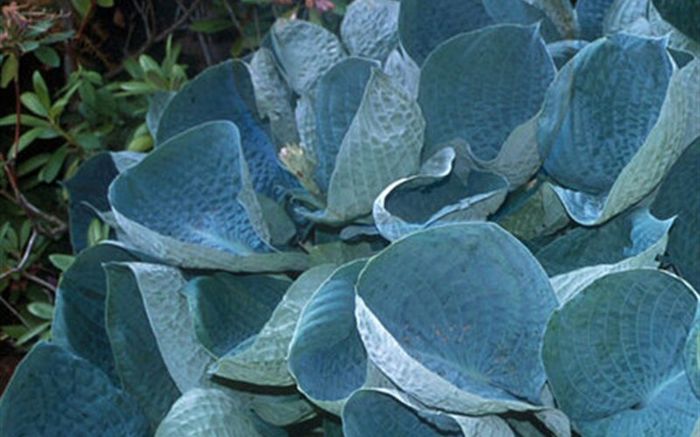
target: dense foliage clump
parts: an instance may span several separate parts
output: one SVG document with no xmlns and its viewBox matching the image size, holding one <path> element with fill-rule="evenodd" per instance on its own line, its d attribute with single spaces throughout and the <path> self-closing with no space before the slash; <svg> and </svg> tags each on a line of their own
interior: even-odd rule
<svg viewBox="0 0 700 437">
<path fill-rule="evenodd" d="M 349 7 L 337 35 L 314 23 L 279 19 L 256 53 L 208 68 L 177 92 L 165 94 L 148 109 L 147 124 L 156 146 L 152 153 L 103 153 L 86 162 L 69 183 L 72 235 L 83 235 L 94 216 L 110 226 L 111 240 L 86 249 L 74 238 L 79 255 L 60 281 L 52 340 L 37 344 L 19 367 L 0 405 L 0 435 L 218 435 L 479 436 L 483 435 L 688 436 L 700 427 L 700 321 L 696 288 L 700 285 L 699 198 L 693 187 L 700 170 L 700 48 L 697 29 L 700 11 L 667 1 L 578 2 L 575 9 L 567 0 L 447 1 L 356 0 Z M 43 403 L 27 408 L 39 396 Z"/>
</svg>

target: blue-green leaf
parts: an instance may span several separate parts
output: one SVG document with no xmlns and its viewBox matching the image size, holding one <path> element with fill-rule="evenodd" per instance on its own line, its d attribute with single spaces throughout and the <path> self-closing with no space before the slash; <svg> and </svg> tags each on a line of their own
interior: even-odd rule
<svg viewBox="0 0 700 437">
<path fill-rule="evenodd" d="M 195 278 L 188 283 L 185 290 L 197 337 L 204 347 L 219 358 L 229 352 L 235 353 L 238 348 L 245 348 L 266 323 L 292 281 L 262 275 L 240 276 L 224 273 L 218 273 L 211 276 L 203 276 Z"/>
<path fill-rule="evenodd" d="M 241 139 L 241 149 L 251 171 L 252 182 L 256 191 L 278 200 L 283 195 L 286 188 L 294 186 L 293 178 L 287 174 L 277 160 L 275 147 L 256 115 L 256 107 L 255 94 L 249 68 L 243 62 L 235 60 L 224 62 L 205 70 L 187 84 L 172 98 L 160 117 L 157 130 L 156 146 L 160 146 L 173 137 L 203 123 L 218 120 L 228 120 L 237 125 Z M 199 148 L 204 149 L 201 144 Z"/>
<path fill-rule="evenodd" d="M 670 274 L 655 270 L 631 270 L 602 277 L 583 290 L 553 315 L 548 324 L 542 354 L 549 383 L 560 407 L 585 434 L 598 435 L 689 435 L 700 413 L 700 400 L 693 396 L 682 364 L 683 348 L 697 310 L 698 296 L 685 282 Z"/>
<path fill-rule="evenodd" d="M 358 0 L 351 3 L 348 8 L 341 24 L 340 33 L 344 43 L 351 55 L 365 57 L 383 61 L 398 44 L 398 21 L 400 2 L 393 0 Z"/>
<path fill-rule="evenodd" d="M 358 260 L 344 265 L 329 276 L 313 295 L 302 312 L 289 351 L 289 368 L 296 381 L 299 390 L 320 407 L 339 415 L 346 399 L 365 383 L 367 368 L 367 356 L 356 328 L 355 317 L 355 282 L 366 261 Z"/>
<path fill-rule="evenodd" d="M 129 263 L 109 263 L 104 266 L 107 279 L 107 294 L 105 306 L 106 329 L 114 358 L 116 370 L 123 388 L 135 398 L 155 429 L 180 394 L 163 361 L 145 309 L 137 279 Z"/>
<path fill-rule="evenodd" d="M 289 348 L 300 314 L 311 296 L 316 290 L 335 269 L 334 264 L 324 264 L 310 269 L 301 275 L 288 289 L 286 293 L 258 333 L 229 353 L 218 360 L 211 370 L 216 376 L 258 385 L 281 386 L 293 385 L 294 381 L 288 371 L 287 358 Z"/>
<path fill-rule="evenodd" d="M 541 10 L 521 0 L 452 0 L 436 2 L 425 2 L 418 0 L 402 0 L 399 19 L 399 32 L 402 45 L 418 65 L 422 64 L 431 52 L 443 42 L 458 34 L 472 31 L 496 24 L 506 23 L 527 25 L 541 21 L 547 39 L 554 39 L 558 37 L 558 33 L 552 23 Z"/>
<path fill-rule="evenodd" d="M 695 181 L 700 173 L 700 137 L 685 151 L 671 169 L 661 185 L 651 208 L 654 213 L 660 217 L 676 217 L 673 227 L 670 232 L 667 255 L 667 260 L 682 277 L 691 283 L 696 289 L 700 289 L 700 197 L 697 193 Z"/>
<path fill-rule="evenodd" d="M 88 249 L 78 255 L 69 269 L 64 273 L 57 292 L 53 325 L 52 330 L 53 341 L 57 344 L 73 351 L 99 368 L 116 381 L 116 376 L 113 357 L 105 326 L 105 303 L 107 292 L 107 280 L 101 264 L 109 262 L 132 261 L 137 259 L 120 247 L 110 244 L 101 244 Z"/>
<path fill-rule="evenodd" d="M 314 102 L 315 128 L 317 140 L 313 150 L 316 163 L 314 179 L 322 192 L 328 191 L 331 178 L 342 143 L 359 109 L 363 99 L 363 95 L 371 74 L 372 68 L 378 65 L 374 62 L 363 58 L 349 57 L 337 63 L 321 77 L 316 88 Z"/>
<path fill-rule="evenodd" d="M 368 262 L 357 282 L 357 305 L 358 329 L 371 360 L 399 387 L 428 406 L 463 414 L 480 414 L 537 408 L 522 401 L 538 404 L 545 377 L 539 353 L 547 319 L 558 303 L 545 273 L 527 249 L 513 237 L 494 224 L 474 222 L 441 226 L 412 234 L 396 242 Z"/>
<path fill-rule="evenodd" d="M 419 107 L 405 92 L 394 84 L 389 77 L 375 68 L 372 72 L 360 105 L 341 144 L 329 185 L 326 210 L 310 216 L 313 220 L 337 224 L 369 214 L 374 200 L 384 187 L 394 180 L 409 175 L 418 169 L 421 149 L 423 145 L 423 135 L 424 121 Z"/>
<path fill-rule="evenodd" d="M 426 145 L 423 151 L 424 160 L 455 139 L 465 141 L 472 156 L 483 164 L 490 164 L 489 170 L 512 173 L 508 179 L 516 186 L 527 180 L 538 169 L 540 161 L 534 136 L 533 122 L 527 123 L 539 110 L 547 87 L 554 77 L 555 67 L 539 34 L 539 26 L 499 25 L 460 35 L 439 46 L 426 60 L 422 69 L 418 99 L 426 120 Z M 509 139 L 518 132 L 518 139 Z M 509 165 L 498 164 L 505 160 Z"/>
<path fill-rule="evenodd" d="M 583 40 L 563 40 L 548 44 L 547 45 L 547 49 L 557 68 L 560 69 L 583 48 L 590 42 Z"/>
<path fill-rule="evenodd" d="M 694 40 L 700 43 L 700 1 L 696 0 L 673 1 L 671 0 L 653 0 L 653 4 L 663 18 L 676 28 Z"/>
<path fill-rule="evenodd" d="M 700 399 L 700 318 L 696 317 L 696 321 L 694 323 L 686 343 L 684 354 L 685 371 L 689 379 L 692 388 L 696 396 Z"/>
<path fill-rule="evenodd" d="M 320 77 L 337 62 L 341 60 L 345 55 L 342 45 L 336 36 L 321 26 L 302 20 L 278 20 L 271 29 L 271 39 L 275 55 L 283 75 L 292 89 L 298 94 L 302 95 L 312 90 Z"/>
<path fill-rule="evenodd" d="M 373 216 L 376 226 L 383 237 L 391 241 L 396 240 L 409 233 L 418 230 L 451 222 L 484 220 L 492 213 L 498 209 L 505 199 L 508 189 L 508 182 L 498 175 L 476 171 L 471 171 L 463 175 L 453 168 L 455 157 L 454 149 L 448 147 L 438 152 L 424 163 L 418 175 L 400 179 L 389 185 L 375 200 L 373 208 Z"/>
<path fill-rule="evenodd" d="M 257 427 L 253 416 L 245 408 L 238 399 L 219 389 L 209 389 L 195 388 L 185 393 L 173 406 L 158 428 L 155 436 L 160 437 L 181 437 L 202 436 L 237 437 L 241 436 L 260 437 L 267 437 Z"/>
<path fill-rule="evenodd" d="M 143 416 L 134 400 L 113 385 L 107 375 L 96 366 L 55 344 L 40 342 L 29 353 L 18 367 L 0 402 L 0 428 L 4 437 L 64 435 L 79 436 L 99 435 L 109 437 L 134 436 L 147 436 L 149 431 L 148 420 Z"/>
<path fill-rule="evenodd" d="M 182 291 L 187 282 L 181 272 L 175 268 L 156 264 L 138 263 L 129 263 L 128 267 L 139 290 L 148 320 L 163 361 L 180 392 L 184 393 L 192 388 L 204 385 L 208 381 L 207 368 L 214 360 L 196 338 L 192 319 L 188 310 L 187 300 Z"/>
<path fill-rule="evenodd" d="M 579 26 L 579 33 L 578 37 L 585 40 L 592 41 L 603 35 L 603 22 L 607 12 L 616 0 L 578 0 L 575 8 Z"/>
<path fill-rule="evenodd" d="M 686 147 L 700 134 L 700 114 L 696 109 L 700 102 L 700 84 L 694 80 L 700 70 L 700 62 L 694 61 L 675 71 L 663 41 L 624 34 L 619 34 L 591 43 L 565 65 L 548 91 L 540 118 L 538 136 L 542 154 L 546 157 L 544 169 L 564 187 L 554 187 L 571 218 L 584 225 L 600 224 L 638 202 L 652 191 Z M 630 75 L 630 70 L 644 69 L 645 73 Z M 604 83 L 600 79 L 601 71 L 606 71 Z M 600 108 L 610 108 L 615 117 Z"/>
<path fill-rule="evenodd" d="M 109 197 L 116 219 L 132 244 L 146 253 L 186 267 L 205 268 L 217 268 L 225 270 L 257 270 L 297 269 L 305 267 L 305 256 L 293 253 L 273 253 L 268 243 L 270 237 L 257 199 L 254 194 L 245 160 L 241 152 L 239 134 L 234 124 L 225 121 L 204 124 L 176 136 L 151 153 L 137 165 L 121 174 L 110 187 Z"/>
</svg>

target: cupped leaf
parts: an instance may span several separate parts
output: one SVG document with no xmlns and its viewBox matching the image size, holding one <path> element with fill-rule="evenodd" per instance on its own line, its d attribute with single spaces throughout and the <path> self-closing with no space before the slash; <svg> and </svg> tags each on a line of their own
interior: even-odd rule
<svg viewBox="0 0 700 437">
<path fill-rule="evenodd" d="M 277 158 L 277 150 L 256 115 L 256 97 L 249 67 L 241 61 L 232 60 L 208 68 L 182 88 L 171 100 L 161 116 L 158 126 L 156 145 L 160 147 L 170 139 L 201 124 L 209 122 L 227 120 L 235 124 L 240 132 L 242 153 L 251 171 L 252 183 L 256 191 L 278 200 L 284 193 L 286 188 L 295 186 L 293 179 L 284 171 Z M 197 146 L 206 154 L 208 143 Z"/>
<path fill-rule="evenodd" d="M 309 300 L 300 317 L 289 351 L 289 369 L 295 380 L 300 391 L 320 407 L 339 415 L 345 400 L 357 389 L 365 383 L 367 370 L 367 356 L 355 324 L 355 283 L 360 272 L 365 264 L 366 260 L 357 260 L 342 266 L 326 279 Z"/>
<path fill-rule="evenodd" d="M 601 226 L 590 228 L 578 227 L 569 231 L 540 248 L 535 252 L 535 256 L 550 276 L 554 276 L 570 272 L 577 269 L 602 264 L 613 264 L 634 256 L 641 254 L 661 240 L 665 238 L 674 222 L 674 219 L 664 220 L 659 220 L 650 213 L 648 209 L 642 208 L 620 216 Z M 664 252 L 662 247 L 651 258 Z"/>
<path fill-rule="evenodd" d="M 700 198 L 697 194 L 695 181 L 700 173 L 700 137 L 684 152 L 673 166 L 659 188 L 651 208 L 653 213 L 661 217 L 676 217 L 669 238 L 667 254 L 667 261 L 672 265 L 677 273 L 692 284 L 696 289 L 700 289 Z"/>
<path fill-rule="evenodd" d="M 116 371 L 122 386 L 137 401 L 150 422 L 154 430 L 180 395 L 180 392 L 171 377 L 161 355 L 145 309 L 138 283 L 129 263 L 118 263 L 110 262 L 104 266 L 107 280 L 107 294 L 105 306 L 105 319 L 107 333 L 114 358 Z"/>
<path fill-rule="evenodd" d="M 356 311 L 358 329 L 371 360 L 399 387 L 428 406 L 463 414 L 480 414 L 537 408 L 524 402 L 538 403 L 545 377 L 539 353 L 546 321 L 558 303 L 545 273 L 527 249 L 513 237 L 494 224 L 474 222 L 441 226 L 412 234 L 398 241 L 370 260 L 358 279 Z"/>
<path fill-rule="evenodd" d="M 359 0 L 350 4 L 341 23 L 340 32 L 343 42 L 351 55 L 365 57 L 383 61 L 398 44 L 398 21 L 400 2 L 393 0 Z"/>
<path fill-rule="evenodd" d="M 369 214 L 374 200 L 384 187 L 394 180 L 409 175 L 418 169 L 421 149 L 423 145 L 423 131 L 425 124 L 421 111 L 417 104 L 385 74 L 375 69 L 371 74 L 359 107 L 341 144 L 329 185 L 326 210 L 307 215 L 315 221 L 338 224 Z"/>
<path fill-rule="evenodd" d="M 538 136 L 542 152 L 546 157 L 545 170 L 567 188 L 554 187 L 571 218 L 584 225 L 600 224 L 638 202 L 653 190 L 680 155 L 700 133 L 700 113 L 694 109 L 700 104 L 700 86 L 694 79 L 700 71 L 700 62 L 693 61 L 667 78 L 673 67 L 663 41 L 624 34 L 618 34 L 590 44 L 563 68 L 548 91 L 540 121 Z M 605 92 L 601 91 L 600 71 L 606 71 Z M 614 117 L 601 113 L 603 107 L 613 108 Z M 646 73 L 629 77 L 629 71 L 645 69 Z"/>
<path fill-rule="evenodd" d="M 298 94 L 302 95 L 312 90 L 320 77 L 346 55 L 343 48 L 336 36 L 321 26 L 302 20 L 284 20 L 280 19 L 274 24 L 271 30 L 271 40 L 275 55 L 283 75 L 292 89 Z"/>
<path fill-rule="evenodd" d="M 101 264 L 114 261 L 136 261 L 135 257 L 122 248 L 112 244 L 101 244 L 88 249 L 77 256 L 68 270 L 64 273 L 58 288 L 56 299 L 52 331 L 53 342 L 74 352 L 99 368 L 116 382 L 115 365 L 105 325 L 105 306 L 107 291 L 107 280 Z"/>
<path fill-rule="evenodd" d="M 591 435 L 619 435 L 612 431 L 616 429 L 624 435 L 688 435 L 700 413 L 700 400 L 693 398 L 682 362 L 683 349 L 698 307 L 698 296 L 688 285 L 673 275 L 658 270 L 642 269 L 610 274 L 599 279 L 583 290 L 553 315 L 548 324 L 542 353 L 549 384 L 560 407 L 584 433 L 586 429 L 597 430 Z"/>
<path fill-rule="evenodd" d="M 606 192 L 640 147 L 657 121 L 667 90 L 673 67 L 672 61 L 666 50 L 664 41 L 621 34 L 599 40 L 583 49 L 560 73 L 547 94 L 539 125 L 539 137 L 542 155 L 546 157 L 544 167 L 548 174 L 567 188 L 594 194 Z M 601 83 L 601 73 L 606 80 Z"/>
<path fill-rule="evenodd" d="M 268 320 L 292 281 L 284 279 L 260 275 L 240 276 L 224 273 L 217 273 L 213 275 L 197 277 L 188 283 L 185 290 L 197 337 L 204 347 L 219 358 L 229 352 L 235 353 L 236 348 L 247 346 Z"/>
<path fill-rule="evenodd" d="M 351 57 L 340 61 L 321 77 L 316 88 L 314 103 L 315 129 L 317 140 L 313 150 L 316 163 L 314 178 L 318 186 L 324 194 L 328 191 L 332 173 L 336 165 L 336 160 L 343 141 L 363 100 L 363 95 L 371 74 L 372 68 L 376 67 L 376 63 L 362 58 Z"/>
<path fill-rule="evenodd" d="M 250 407 L 261 419 L 270 424 L 276 426 L 286 426 L 302 422 L 316 416 L 316 410 L 313 405 L 305 399 L 302 395 L 297 393 L 289 395 L 255 395 L 251 401 Z"/>
<path fill-rule="evenodd" d="M 547 36 L 553 39 L 557 37 L 557 32 L 551 22 L 541 10 L 521 0 L 453 0 L 437 2 L 423 2 L 419 0 L 406 0 L 401 2 L 399 21 L 399 34 L 402 45 L 418 65 L 422 64 L 431 52 L 443 42 L 460 33 L 469 32 L 499 23 L 524 24 L 531 24 L 541 21 L 546 29 Z"/>
<path fill-rule="evenodd" d="M 483 164 L 497 165 L 498 161 L 506 160 L 510 165 L 505 169 L 514 175 L 507 178 L 517 185 L 523 182 L 537 170 L 540 160 L 533 134 L 533 122 L 526 123 L 539 111 L 547 87 L 554 77 L 555 67 L 536 26 L 499 25 L 456 36 L 438 47 L 428 58 L 422 68 L 418 99 L 426 120 L 426 144 L 422 157 L 427 158 L 454 140 L 466 141 L 470 154 Z M 517 138 L 509 138 L 517 134 Z"/>
<path fill-rule="evenodd" d="M 208 377 L 206 372 L 213 359 L 196 338 L 192 319 L 188 310 L 187 300 L 182 291 L 187 283 L 180 271 L 175 268 L 156 264 L 140 263 L 130 263 L 125 266 L 130 270 L 133 280 L 140 293 L 147 317 L 163 361 L 178 389 L 183 393 L 189 390 L 206 384 Z"/>
<path fill-rule="evenodd" d="M 272 313 L 267 322 L 257 334 L 226 355 L 220 358 L 210 370 L 212 374 L 224 378 L 258 385 L 279 386 L 286 386 L 293 385 L 294 381 L 288 370 L 287 361 L 288 350 L 300 315 L 308 300 L 315 291 L 335 269 L 334 264 L 325 264 L 311 268 L 296 279 Z"/>
<path fill-rule="evenodd" d="M 696 396 L 700 399 L 700 318 L 696 318 L 687 340 L 684 353 L 685 372 L 689 379 L 692 388 Z"/>
<path fill-rule="evenodd" d="M 492 213 L 498 209 L 505 199 L 508 189 L 508 182 L 502 177 L 489 173 L 471 171 L 464 175 L 458 174 L 453 165 L 455 158 L 454 149 L 448 147 L 438 152 L 423 164 L 418 175 L 400 179 L 394 182 L 382 191 L 375 201 L 373 208 L 373 216 L 376 226 L 383 237 L 391 241 L 396 240 L 409 233 L 418 230 L 451 222 L 484 220 Z"/>
<path fill-rule="evenodd" d="M 656 9 L 666 21 L 695 41 L 700 42 L 700 1 L 696 0 L 675 1 L 669 0 L 652 0 Z"/>
<path fill-rule="evenodd" d="M 182 437 L 198 435 L 208 435 L 224 437 L 236 437 L 240 436 L 261 437 L 266 437 L 256 425 L 254 417 L 245 408 L 238 399 L 219 389 L 208 389 L 196 388 L 187 392 L 174 404 L 166 417 L 161 423 L 155 435 L 159 437 Z"/>
<path fill-rule="evenodd" d="M 269 233 L 251 183 L 246 162 L 241 152 L 238 130 L 231 122 L 220 121 L 202 124 L 171 139 L 146 157 L 137 165 L 121 174 L 110 187 L 109 199 L 117 221 L 134 246 L 151 255 L 185 267 L 200 268 L 217 268 L 225 270 L 271 270 L 304 268 L 304 256 L 298 254 L 270 253 Z M 188 182 L 181 184 L 183 176 Z"/>
<path fill-rule="evenodd" d="M 16 370 L 0 402 L 0 429 L 5 436 L 96 435 L 111 437 L 148 435 L 149 427 L 148 421 L 132 398 L 114 386 L 107 375 L 98 367 L 55 344 L 41 342 L 35 345 Z"/>
</svg>

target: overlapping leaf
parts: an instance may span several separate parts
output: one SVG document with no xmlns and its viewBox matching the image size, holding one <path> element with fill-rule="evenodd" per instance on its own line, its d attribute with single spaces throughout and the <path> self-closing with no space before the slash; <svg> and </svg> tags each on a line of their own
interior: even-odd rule
<svg viewBox="0 0 700 437">
<path fill-rule="evenodd" d="M 545 376 L 538 354 L 546 321 L 556 305 L 556 299 L 545 273 L 524 246 L 496 225 L 484 223 L 469 223 L 442 226 L 414 233 L 398 241 L 370 260 L 358 279 L 357 324 L 370 359 L 399 387 L 426 404 L 444 410 L 467 414 L 479 414 L 536 408 L 522 400 L 537 404 Z"/>
<path fill-rule="evenodd" d="M 552 316 L 545 335 L 543 358 L 549 383 L 561 408 L 586 435 L 637 435 L 644 434 L 667 435 L 689 435 L 700 413 L 700 400 L 693 395 L 682 362 L 683 348 L 697 310 L 698 296 L 687 284 L 670 274 L 654 270 L 633 270 L 612 274 L 599 279 L 578 294 Z"/>
<path fill-rule="evenodd" d="M 619 34 L 593 42 L 578 53 L 560 72 L 548 91 L 539 121 L 538 138 L 542 155 L 546 156 L 544 169 L 563 186 L 554 188 L 573 219 L 586 226 L 602 223 L 638 202 L 652 191 L 686 147 L 700 134 L 700 115 L 695 109 L 700 102 L 700 86 L 694 79 L 700 70 L 700 63 L 694 61 L 675 72 L 663 40 Z M 630 76 L 630 71 L 645 71 Z"/>
<path fill-rule="evenodd" d="M 217 361 L 211 372 L 220 377 L 259 385 L 278 386 L 294 385 L 294 381 L 289 373 L 287 365 L 287 353 L 300 315 L 308 300 L 314 292 L 334 270 L 335 266 L 331 264 L 324 264 L 310 269 L 303 274 L 290 286 L 285 295 L 271 314 L 269 319 L 257 334 Z"/>
<path fill-rule="evenodd" d="M 228 270 L 270 270 L 302 268 L 305 264 L 303 255 L 292 253 L 274 253 L 268 242 L 270 237 L 258 200 L 253 191 L 246 163 L 241 152 L 238 131 L 232 123 L 223 121 L 206 123 L 173 138 L 152 153 L 137 165 L 121 174 L 110 187 L 109 197 L 113 212 L 121 228 L 137 248 L 152 255 L 186 267 L 217 268 Z M 180 183 L 183 177 L 188 179 L 186 184 Z"/>
<path fill-rule="evenodd" d="M 132 398 L 112 384 L 109 377 L 98 367 L 55 344 L 40 342 L 30 352 L 17 369 L 3 396 L 0 406 L 0 429 L 3 435 L 10 436 L 47 435 L 100 435 L 109 437 L 132 436 L 146 436 L 149 430 L 148 421 Z"/>
<path fill-rule="evenodd" d="M 499 208 L 506 196 L 508 189 L 508 182 L 503 178 L 494 174 L 476 171 L 462 171 L 460 175 L 455 167 L 455 150 L 448 147 L 438 152 L 423 164 L 418 175 L 400 179 L 389 185 L 375 200 L 373 208 L 373 216 L 376 226 L 383 237 L 391 241 L 396 240 L 411 232 L 446 223 L 464 221 L 484 220 Z"/>
<path fill-rule="evenodd" d="M 538 112 L 548 85 L 554 77 L 555 68 L 539 33 L 539 26 L 499 25 L 460 35 L 439 46 L 427 59 L 422 69 L 418 99 L 426 119 L 426 145 L 423 151 L 423 158 L 429 157 L 454 140 L 466 141 L 467 150 L 478 166 L 506 176 L 513 187 L 520 185 L 536 172 L 541 162 L 534 135 L 535 121 L 528 121 Z M 511 71 L 519 71 L 516 76 Z"/>
<path fill-rule="evenodd" d="M 393 0 L 359 0 L 350 4 L 343 19 L 340 30 L 341 37 L 350 54 L 354 56 L 366 57 L 383 61 L 398 44 L 398 19 L 400 2 Z"/>
<path fill-rule="evenodd" d="M 310 299 L 301 315 L 289 350 L 289 368 L 297 383 L 299 390 L 319 406 L 334 413 L 339 414 L 346 399 L 365 383 L 367 370 L 367 357 L 355 324 L 355 282 L 366 261 L 359 260 L 344 265 L 327 278 Z"/>
</svg>

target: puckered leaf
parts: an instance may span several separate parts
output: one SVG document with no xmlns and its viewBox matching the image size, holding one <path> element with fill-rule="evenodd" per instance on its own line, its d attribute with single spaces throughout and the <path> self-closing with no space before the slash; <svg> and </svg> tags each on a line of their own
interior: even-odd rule
<svg viewBox="0 0 700 437">
<path fill-rule="evenodd" d="M 351 55 L 365 57 L 383 61 L 398 44 L 398 19 L 400 2 L 393 0 L 359 0 L 350 4 L 341 23 L 340 33 L 343 41 Z"/>
<path fill-rule="evenodd" d="M 259 275 L 239 276 L 226 273 L 217 273 L 211 276 L 201 276 L 190 281 L 185 289 L 197 337 L 204 347 L 219 358 L 229 352 L 236 353 L 236 349 L 246 347 L 263 327 L 282 298 L 291 281 L 284 279 Z"/>
<path fill-rule="evenodd" d="M 96 366 L 55 344 L 40 342 L 30 352 L 18 367 L 0 402 L 0 426 L 3 436 L 43 436 L 60 435 L 83 436 L 97 435 L 110 437 L 133 436 L 147 436 L 149 431 L 148 419 L 142 415 L 133 399 L 113 385 L 107 375 Z"/>
<path fill-rule="evenodd" d="M 546 171 L 562 185 L 574 190 L 597 194 L 609 190 L 620 171 L 625 167 L 643 143 L 658 118 L 672 72 L 672 63 L 663 41 L 624 35 L 616 35 L 596 42 L 585 48 L 561 72 L 548 91 L 540 124 L 539 138 L 543 155 L 547 157 L 544 166 Z M 630 74 L 635 68 L 644 72 L 639 74 Z M 601 83 L 601 73 L 606 81 Z"/>
<path fill-rule="evenodd" d="M 358 260 L 342 266 L 326 279 L 309 300 L 300 317 L 289 351 L 289 369 L 296 381 L 299 390 L 320 407 L 339 415 L 345 400 L 357 389 L 365 383 L 367 368 L 367 356 L 356 328 L 355 317 L 355 282 L 366 261 Z"/>
<path fill-rule="evenodd" d="M 206 435 L 228 437 L 248 436 L 253 437 L 265 437 L 269 434 L 264 434 L 255 423 L 255 419 L 243 406 L 238 399 L 219 389 L 207 389 L 195 388 L 185 393 L 173 406 L 158 428 L 155 436 L 162 437 L 186 437 L 200 435 Z"/>
<path fill-rule="evenodd" d="M 406 54 L 404 50 L 399 47 L 391 52 L 388 56 L 384 64 L 383 71 L 405 90 L 408 95 L 417 100 L 420 74 L 420 69 L 412 59 Z"/>
<path fill-rule="evenodd" d="M 682 363 L 683 348 L 697 310 L 698 297 L 688 285 L 670 273 L 642 269 L 611 274 L 599 279 L 582 291 L 553 315 L 548 324 L 542 353 L 548 380 L 559 406 L 586 435 L 589 429 L 592 435 L 689 435 L 700 413 L 700 400 L 693 397 Z"/>
<path fill-rule="evenodd" d="M 312 418 L 316 416 L 316 410 L 313 405 L 305 399 L 302 395 L 297 393 L 290 395 L 255 395 L 252 400 L 250 405 L 252 410 L 262 419 L 269 424 L 276 426 L 285 426 L 298 423 Z"/>
<path fill-rule="evenodd" d="M 254 87 L 257 110 L 261 117 L 266 118 L 269 122 L 272 135 L 278 148 L 289 143 L 297 143 L 299 140 L 295 122 L 294 113 L 291 104 L 291 90 L 278 72 L 273 53 L 268 49 L 263 47 L 256 51 L 250 61 L 250 77 Z"/>
<path fill-rule="evenodd" d="M 109 199 L 117 221 L 133 245 L 147 253 L 185 267 L 202 268 L 217 268 L 225 270 L 270 270 L 303 268 L 305 263 L 303 255 L 291 253 L 273 253 L 269 243 L 269 231 L 264 221 L 259 203 L 253 191 L 246 163 L 240 148 L 240 138 L 234 124 L 224 121 L 203 124 L 173 138 L 150 154 L 137 165 L 121 174 L 110 187 Z"/>
<path fill-rule="evenodd" d="M 544 12 L 522 0 L 453 0 L 437 2 L 425 2 L 418 0 L 406 0 L 401 2 L 399 21 L 399 33 L 402 45 L 418 65 L 422 64 L 430 53 L 443 42 L 458 34 L 475 30 L 499 23 L 524 24 L 532 24 L 542 20 L 543 31 L 546 35 L 546 39 L 554 39 L 559 37 L 555 27 L 547 17 Z"/>
<path fill-rule="evenodd" d="M 240 61 L 235 60 L 221 63 L 205 70 L 186 85 L 173 97 L 161 116 L 157 133 L 157 146 L 163 145 L 170 139 L 202 123 L 219 120 L 228 120 L 235 124 L 240 132 L 242 152 L 251 170 L 252 183 L 256 191 L 275 199 L 281 198 L 286 188 L 295 186 L 293 179 L 284 171 L 277 158 L 277 150 L 256 115 L 256 98 L 250 71 L 247 65 Z M 203 144 L 198 146 L 203 152 L 206 148 Z"/>
<path fill-rule="evenodd" d="M 370 213 L 374 200 L 384 187 L 394 180 L 409 175 L 418 169 L 423 137 L 424 120 L 417 104 L 385 74 L 378 70 L 373 70 L 356 114 L 342 142 L 336 159 L 336 163 L 329 185 L 326 210 L 308 216 L 314 220 L 329 223 L 342 223 Z"/>
<path fill-rule="evenodd" d="M 446 223 L 464 221 L 484 220 L 502 204 L 508 191 L 508 182 L 502 177 L 489 173 L 471 171 L 466 174 L 457 174 L 457 169 L 452 167 L 455 156 L 454 149 L 447 147 L 425 162 L 418 175 L 400 179 L 394 182 L 382 191 L 375 201 L 373 208 L 373 216 L 376 226 L 383 237 L 391 241 L 396 240 L 411 232 Z"/>
<path fill-rule="evenodd" d="M 187 282 L 178 269 L 162 265 L 142 263 L 129 263 L 127 266 L 131 273 L 140 293 L 149 323 L 161 355 L 173 381 L 182 393 L 205 384 L 208 378 L 206 372 L 213 359 L 196 338 L 192 319 L 189 313 L 186 297 L 181 293 Z"/>
<path fill-rule="evenodd" d="M 521 400 L 538 403 L 544 380 L 543 364 L 538 356 L 547 319 L 558 303 L 544 271 L 524 246 L 496 225 L 476 222 L 442 226 L 414 233 L 398 241 L 370 260 L 358 279 L 356 311 L 359 331 L 370 358 L 397 386 L 427 405 L 461 414 L 480 414 L 537 408 Z"/>
<path fill-rule="evenodd" d="M 304 307 L 313 293 L 335 269 L 334 264 L 324 264 L 310 269 L 300 276 L 288 289 L 285 295 L 274 310 L 267 322 L 255 336 L 217 361 L 210 372 L 217 376 L 258 385 L 283 386 L 293 385 L 294 381 L 289 373 L 287 365 L 287 354 L 299 317 Z"/>
<path fill-rule="evenodd" d="M 112 351 L 105 327 L 105 303 L 107 292 L 107 280 L 101 264 L 114 261 L 135 261 L 135 257 L 125 250 L 112 244 L 101 244 L 88 249 L 78 255 L 68 270 L 64 273 L 57 292 L 52 332 L 54 342 L 84 358 L 99 368 L 115 381 L 117 381 Z"/>
<path fill-rule="evenodd" d="M 372 69 L 377 64 L 364 58 L 350 57 L 339 62 L 321 77 L 316 88 L 314 103 L 315 131 L 318 139 L 314 147 L 314 156 L 316 163 L 314 178 L 322 192 L 327 192 L 340 148 L 362 102 L 364 92 L 370 77 Z"/>
<path fill-rule="evenodd" d="M 700 139 L 697 139 L 681 156 L 671 169 L 661 185 L 651 208 L 654 213 L 660 217 L 671 217 L 676 216 L 675 223 L 670 233 L 667 252 L 668 260 L 682 277 L 691 283 L 696 289 L 700 289 L 700 196 L 698 196 L 695 183 L 700 172 Z"/>
<path fill-rule="evenodd" d="M 670 75 L 673 67 L 663 41 L 624 34 L 618 34 L 590 44 L 565 65 L 548 91 L 539 125 L 538 137 L 543 155 L 547 156 L 545 170 L 567 188 L 554 187 L 571 217 L 581 224 L 590 225 L 602 223 L 644 198 L 660 181 L 685 148 L 700 134 L 700 114 L 696 109 L 700 102 L 700 86 L 694 79 L 700 71 L 700 62 L 694 61 Z M 646 69 L 644 74 L 629 75 L 632 69 Z M 605 83 L 600 80 L 601 71 L 605 71 Z"/>
<path fill-rule="evenodd" d="M 533 122 L 526 123 L 539 111 L 547 87 L 554 77 L 555 67 L 536 26 L 499 25 L 460 35 L 439 46 L 426 60 L 421 73 L 419 93 L 419 102 L 426 119 L 426 144 L 422 155 L 426 159 L 453 140 L 466 141 L 471 155 L 483 165 L 504 167 L 497 162 L 506 160 L 510 165 L 503 169 L 513 174 L 508 179 L 515 185 L 522 183 L 538 169 L 540 161 L 534 136 Z M 517 138 L 508 138 L 517 133 Z M 517 76 L 511 73 L 518 70 Z"/>
<path fill-rule="evenodd" d="M 110 262 L 104 266 L 107 280 L 107 294 L 105 306 L 105 320 L 107 333 L 114 358 L 116 371 L 122 386 L 139 404 L 155 429 L 179 396 L 180 392 L 171 377 L 161 355 L 144 306 L 137 278 L 128 263 L 116 263 Z"/>
<path fill-rule="evenodd" d="M 271 29 L 271 39 L 275 55 L 282 72 L 291 88 L 297 93 L 302 95 L 310 91 L 322 75 L 345 56 L 342 46 L 336 36 L 321 26 L 302 20 L 278 20 Z"/>
</svg>

